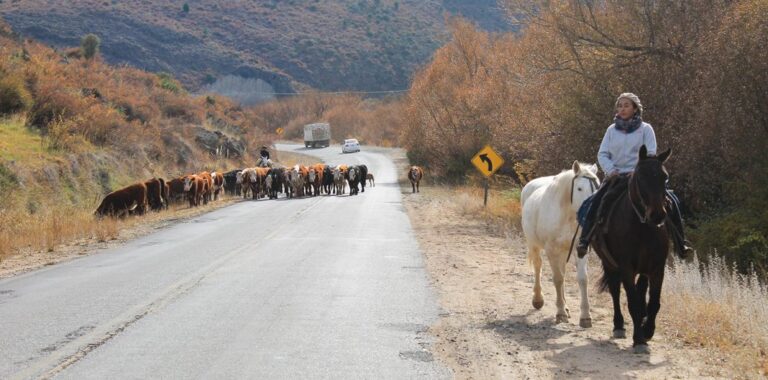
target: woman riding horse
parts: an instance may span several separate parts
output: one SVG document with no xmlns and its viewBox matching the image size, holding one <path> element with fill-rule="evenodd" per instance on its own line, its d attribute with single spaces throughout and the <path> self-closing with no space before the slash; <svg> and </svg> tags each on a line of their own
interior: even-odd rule
<svg viewBox="0 0 768 380">
<path fill-rule="evenodd" d="M 585 201 L 583 206 L 586 211 L 586 217 L 582 219 L 582 231 L 577 249 L 578 257 L 584 257 L 587 252 L 590 238 L 596 220 L 600 223 L 605 222 L 604 218 L 610 210 L 602 210 L 610 207 L 611 201 L 623 193 L 627 185 L 627 177 L 635 168 L 638 162 L 638 153 L 644 144 L 650 157 L 656 155 L 657 145 L 654 131 L 651 125 L 642 121 L 643 108 L 639 98 L 634 93 L 623 93 L 616 99 L 616 113 L 613 124 L 609 126 L 603 138 L 598 155 L 598 161 L 607 177 L 602 186 L 593 196 Z M 675 248 L 680 255 L 684 256 L 692 251 L 685 239 L 682 220 L 677 199 L 671 191 L 667 191 L 668 197 L 668 204 L 671 208 L 669 216 L 673 225 L 670 229 Z M 600 207 L 602 203 L 606 203 L 606 207 Z"/>
</svg>

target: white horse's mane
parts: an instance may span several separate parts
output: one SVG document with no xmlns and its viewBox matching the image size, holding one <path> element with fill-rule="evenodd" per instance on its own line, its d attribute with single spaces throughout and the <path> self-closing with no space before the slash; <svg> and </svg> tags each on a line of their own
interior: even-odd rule
<svg viewBox="0 0 768 380">
<path fill-rule="evenodd" d="M 553 185 L 557 187 L 558 192 L 566 198 L 570 197 L 570 190 L 573 180 L 576 175 L 572 168 L 571 169 L 567 169 L 556 175 L 553 180 Z M 600 181 L 596 175 L 596 167 L 594 164 L 590 164 L 578 162 L 578 164 L 581 169 L 578 175 Z"/>
</svg>

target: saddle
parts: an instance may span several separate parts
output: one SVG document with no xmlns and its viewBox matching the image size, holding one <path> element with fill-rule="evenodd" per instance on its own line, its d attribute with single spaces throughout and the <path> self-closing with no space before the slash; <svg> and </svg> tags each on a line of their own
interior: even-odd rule
<svg viewBox="0 0 768 380">
<path fill-rule="evenodd" d="M 606 181 L 606 186 L 608 186 L 600 204 L 597 213 L 596 226 L 601 226 L 601 230 L 603 234 L 607 233 L 613 213 L 618 203 L 617 201 L 628 191 L 629 177 L 627 176 L 617 176 Z"/>
</svg>

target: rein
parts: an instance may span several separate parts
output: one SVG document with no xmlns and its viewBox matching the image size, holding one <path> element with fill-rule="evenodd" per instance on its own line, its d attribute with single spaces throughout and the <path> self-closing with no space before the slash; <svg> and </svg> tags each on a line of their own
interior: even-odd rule
<svg viewBox="0 0 768 380">
<path fill-rule="evenodd" d="M 590 183 L 590 189 L 593 194 L 598 187 L 597 182 L 594 178 L 582 176 L 575 176 L 572 180 L 571 192 L 570 199 L 572 205 L 573 203 L 573 196 L 575 184 L 575 180 L 580 177 L 588 179 Z M 567 262 L 569 261 L 573 248 L 580 226 L 577 221 L 577 227 L 575 231 L 568 251 L 568 255 L 566 261 Z"/>
</svg>

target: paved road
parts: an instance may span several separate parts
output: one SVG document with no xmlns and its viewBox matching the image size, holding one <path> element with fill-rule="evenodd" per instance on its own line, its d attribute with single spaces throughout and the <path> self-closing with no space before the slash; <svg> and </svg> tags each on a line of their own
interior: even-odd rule
<svg viewBox="0 0 768 380">
<path fill-rule="evenodd" d="M 323 196 L 305 199 L 244 201 L 164 229 L 119 247 L 13 278 L 0 280 L 0 379 L 53 377 L 66 379 L 227 378 L 447 378 L 452 374 L 425 350 L 432 343 L 426 329 L 439 314 L 435 291 L 429 287 L 421 255 L 403 207 L 394 163 L 383 155 L 367 151 L 341 156 L 339 146 L 309 151 L 298 145 L 282 145 L 277 148 L 315 155 L 332 164 L 365 162 L 377 178 L 377 185 L 358 196 Z"/>
</svg>

